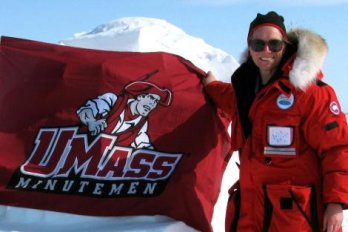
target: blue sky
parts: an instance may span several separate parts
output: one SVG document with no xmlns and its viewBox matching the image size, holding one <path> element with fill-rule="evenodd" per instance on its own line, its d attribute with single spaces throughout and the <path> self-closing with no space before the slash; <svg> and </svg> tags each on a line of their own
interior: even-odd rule
<svg viewBox="0 0 348 232">
<path fill-rule="evenodd" d="M 329 46 L 329 53 L 323 69 L 325 75 L 324 80 L 335 88 L 343 109 L 348 113 L 348 30 L 346 26 L 348 19 L 348 0 L 266 0 L 262 1 L 256 0 L 21 0 L 2 0 L 0 10 L 0 35 L 18 37 L 54 43 L 70 37 L 76 32 L 89 31 L 99 25 L 122 17 L 137 16 L 159 18 L 163 19 L 181 28 L 189 34 L 203 39 L 212 46 L 220 48 L 231 54 L 238 60 L 246 47 L 246 34 L 250 23 L 258 12 L 263 13 L 274 10 L 281 14 L 285 17 L 285 25 L 289 28 L 301 27 L 310 29 L 320 34 L 326 39 Z"/>
</svg>

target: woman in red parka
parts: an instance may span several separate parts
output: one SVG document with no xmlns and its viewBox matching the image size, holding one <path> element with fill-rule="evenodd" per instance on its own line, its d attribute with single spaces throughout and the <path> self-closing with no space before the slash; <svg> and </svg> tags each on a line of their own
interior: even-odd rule
<svg viewBox="0 0 348 232">
<path fill-rule="evenodd" d="M 327 52 L 327 45 L 320 36 L 307 30 L 299 29 L 286 32 L 283 17 L 274 12 L 270 12 L 265 15 L 260 14 L 251 22 L 247 39 L 248 49 L 246 60 L 233 74 L 231 84 L 217 81 L 212 73 L 208 72 L 207 77 L 204 82 L 208 94 L 219 108 L 232 120 L 232 147 L 240 153 L 240 182 L 232 188 L 227 212 L 226 231 L 255 232 L 261 231 L 282 232 L 323 231 L 333 232 L 340 231 L 343 220 L 343 209 L 347 209 L 348 197 L 348 128 L 345 115 L 341 111 L 340 106 L 334 91 L 330 86 L 322 81 L 321 67 Z"/>
</svg>

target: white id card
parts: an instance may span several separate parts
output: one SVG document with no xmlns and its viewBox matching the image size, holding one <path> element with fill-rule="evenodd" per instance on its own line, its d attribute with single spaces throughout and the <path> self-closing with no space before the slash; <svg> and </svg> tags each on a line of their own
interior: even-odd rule
<svg viewBox="0 0 348 232">
<path fill-rule="evenodd" d="M 269 126 L 268 127 L 268 144 L 271 146 L 282 146 L 282 147 L 286 146 L 290 146 L 293 142 L 293 128 L 291 127 L 270 126 Z"/>
</svg>

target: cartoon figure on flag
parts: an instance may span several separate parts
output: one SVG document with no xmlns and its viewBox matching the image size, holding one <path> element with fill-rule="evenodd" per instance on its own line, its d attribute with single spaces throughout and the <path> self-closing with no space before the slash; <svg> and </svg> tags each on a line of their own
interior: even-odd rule
<svg viewBox="0 0 348 232">
<path fill-rule="evenodd" d="M 92 136 L 95 136 L 103 132 L 117 136 L 117 145 L 132 147 L 136 149 L 144 148 L 149 149 L 154 149 L 147 132 L 148 128 L 148 115 L 159 106 L 167 107 L 170 106 L 172 99 L 172 94 L 170 90 L 166 88 L 162 88 L 153 83 L 146 81 L 135 81 L 125 86 L 122 94 L 118 95 L 114 93 L 108 92 L 93 99 L 87 101 L 85 105 L 79 108 L 77 111 L 78 116 L 81 122 L 85 125 Z"/>
</svg>

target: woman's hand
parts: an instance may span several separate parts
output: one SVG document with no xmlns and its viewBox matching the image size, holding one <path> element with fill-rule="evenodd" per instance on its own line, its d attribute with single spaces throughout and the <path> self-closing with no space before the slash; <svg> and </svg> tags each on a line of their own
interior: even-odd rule
<svg viewBox="0 0 348 232">
<path fill-rule="evenodd" d="M 338 231 L 341 227 L 343 222 L 343 210 L 341 204 L 331 203 L 329 203 L 325 211 L 324 215 L 323 230 L 327 232 L 334 232 Z"/>
<path fill-rule="evenodd" d="M 206 77 L 202 80 L 204 85 L 206 86 L 210 83 L 217 80 L 214 75 L 211 71 L 208 71 Z"/>
</svg>

